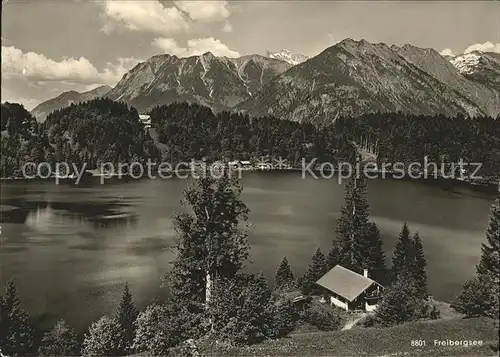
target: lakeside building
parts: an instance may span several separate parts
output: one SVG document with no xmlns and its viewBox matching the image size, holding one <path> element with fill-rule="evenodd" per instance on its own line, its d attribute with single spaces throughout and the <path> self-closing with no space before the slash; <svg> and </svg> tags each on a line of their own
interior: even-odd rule
<svg viewBox="0 0 500 357">
<path fill-rule="evenodd" d="M 364 274 L 362 275 L 345 268 L 339 265 L 337 265 L 320 278 L 316 283 L 322 289 L 325 303 L 329 300 L 330 303 L 347 311 L 361 310 L 366 311 L 374 311 L 377 307 L 383 293 L 384 287 L 368 277 L 368 270 L 364 268 Z"/>
</svg>

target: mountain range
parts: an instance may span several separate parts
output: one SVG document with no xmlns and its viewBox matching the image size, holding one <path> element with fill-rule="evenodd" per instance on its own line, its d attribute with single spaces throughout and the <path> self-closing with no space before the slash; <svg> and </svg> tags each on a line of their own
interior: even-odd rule
<svg viewBox="0 0 500 357">
<path fill-rule="evenodd" d="M 459 114 L 469 116 L 485 115 L 496 117 L 500 112 L 500 54 L 492 53 L 474 52 L 447 58 L 432 49 L 427 49 L 406 45 L 400 47 L 346 39 L 311 58 L 285 50 L 272 53 L 268 51 L 267 56 L 250 55 L 237 58 L 217 57 L 209 52 L 202 55 L 183 58 L 170 55 L 156 55 L 137 65 L 124 75 L 114 88 L 100 87 L 85 93 L 67 92 L 36 107 L 32 112 L 40 121 L 51 111 L 81 101 L 103 96 L 135 106 L 142 114 L 157 105 L 186 101 L 199 103 L 211 107 L 214 111 L 236 110 L 254 115 L 272 115 L 279 118 L 312 123 L 319 125 L 327 124 L 339 116 L 358 116 L 368 112 L 401 112 L 426 115 L 441 114 L 452 116 Z"/>
<path fill-rule="evenodd" d="M 105 96 L 112 88 L 108 86 L 104 85 L 85 92 L 69 91 L 64 92 L 56 97 L 41 103 L 31 110 L 31 114 L 39 121 L 44 121 L 47 115 L 53 111 L 69 106 L 72 104 L 76 104 L 97 98 Z"/>
<path fill-rule="evenodd" d="M 202 55 L 184 58 L 168 55 L 157 55 L 131 69 L 107 95 L 110 99 L 124 101 L 134 106 L 140 111 L 145 111 L 156 105 L 182 101 L 195 102 L 208 106 L 216 110 L 229 109 L 250 98 L 261 90 L 271 79 L 292 67 L 288 62 L 256 55 L 245 56 L 238 58 L 217 57 L 208 52 Z"/>
</svg>

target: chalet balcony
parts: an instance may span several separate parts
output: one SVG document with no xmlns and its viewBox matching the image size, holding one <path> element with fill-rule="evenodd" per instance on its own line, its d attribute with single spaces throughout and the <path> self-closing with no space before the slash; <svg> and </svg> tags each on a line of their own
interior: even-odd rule
<svg viewBox="0 0 500 357">
<path fill-rule="evenodd" d="M 382 298 L 383 295 L 382 292 L 376 290 L 372 292 L 365 295 L 365 300 L 368 302 L 376 301 Z"/>
</svg>

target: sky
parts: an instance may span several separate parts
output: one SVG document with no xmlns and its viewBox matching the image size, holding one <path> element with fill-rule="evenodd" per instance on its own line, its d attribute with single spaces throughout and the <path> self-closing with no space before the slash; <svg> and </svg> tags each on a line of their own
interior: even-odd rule
<svg viewBox="0 0 500 357">
<path fill-rule="evenodd" d="M 20 102 L 29 110 L 42 101 L 52 98 L 67 90 L 85 91 L 104 84 L 114 86 L 126 72 L 139 62 L 157 54 L 167 53 L 182 57 L 210 52 L 217 56 L 235 57 L 255 53 L 265 55 L 267 50 L 276 51 L 283 49 L 312 56 L 346 38 L 399 45 L 409 43 L 418 47 L 433 48 L 442 53 L 456 54 L 475 49 L 500 53 L 500 1 L 493 1 L 289 1 L 285 0 L 265 1 L 217 1 L 97 0 L 2 0 L 1 101 Z"/>
</svg>

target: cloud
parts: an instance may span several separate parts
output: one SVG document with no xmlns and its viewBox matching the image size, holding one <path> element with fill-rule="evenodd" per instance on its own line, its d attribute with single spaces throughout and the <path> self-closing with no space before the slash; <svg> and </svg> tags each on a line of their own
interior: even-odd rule
<svg viewBox="0 0 500 357">
<path fill-rule="evenodd" d="M 481 43 L 474 44 L 470 46 L 465 49 L 464 53 L 469 53 L 474 51 L 489 52 L 493 52 L 500 53 L 500 43 L 485 42 L 485 43 L 481 44 Z"/>
<path fill-rule="evenodd" d="M 2 59 L 1 66 L 2 76 L 7 79 L 12 78 L 19 78 L 33 81 L 44 82 L 65 82 L 83 84 L 103 84 L 114 85 L 122 77 L 125 72 L 139 61 L 133 58 L 119 58 L 117 63 L 108 63 L 104 69 L 100 72 L 86 57 L 81 57 L 77 59 L 65 57 L 58 61 L 46 57 L 45 55 L 33 52 L 25 52 L 13 46 L 2 46 Z"/>
<path fill-rule="evenodd" d="M 440 53 L 440 55 L 445 56 L 455 56 L 455 53 L 450 49 L 448 48 L 443 49 Z"/>
<path fill-rule="evenodd" d="M 153 46 L 169 54 L 175 55 L 179 57 L 186 57 L 203 54 L 207 52 L 210 52 L 216 56 L 235 57 L 240 57 L 239 53 L 228 48 L 228 46 L 224 44 L 219 40 L 212 37 L 205 38 L 191 39 L 187 41 L 187 47 L 180 47 L 174 39 L 170 38 L 157 38 L 152 41 Z"/>
<path fill-rule="evenodd" d="M 226 22 L 223 27 L 222 30 L 224 32 L 228 33 L 233 31 L 233 27 L 232 26 L 229 22 Z"/>
<path fill-rule="evenodd" d="M 188 49 L 180 47 L 176 41 L 172 38 L 156 38 L 152 41 L 151 45 L 155 47 L 162 50 L 165 53 L 178 56 L 180 57 L 184 55 Z"/>
<path fill-rule="evenodd" d="M 103 83 L 110 85 L 115 85 L 123 76 L 127 72 L 140 62 L 142 62 L 145 60 L 141 60 L 134 57 L 120 57 L 117 59 L 117 63 L 107 62 L 106 67 L 101 74 L 101 78 L 103 78 Z"/>
<path fill-rule="evenodd" d="M 139 1 L 125 0 L 127 1 L 111 0 L 106 0 L 101 5 L 103 10 L 102 14 L 105 24 L 102 30 L 108 34 L 121 26 L 133 31 L 137 31 L 153 33 L 157 35 L 168 35 L 189 30 L 191 25 L 188 20 L 180 10 L 176 6 L 169 7 L 165 7 L 158 1 L 149 1 L 145 0 Z"/>
<path fill-rule="evenodd" d="M 229 7 L 227 1 L 210 1 L 206 0 L 204 1 L 174 1 L 174 4 L 182 11 L 188 14 L 189 18 L 195 21 L 206 22 L 213 22 L 224 21 L 229 17 L 230 13 Z"/>
<path fill-rule="evenodd" d="M 99 5 L 102 9 L 101 15 L 104 21 L 103 31 L 108 34 L 120 28 L 125 28 L 131 31 L 135 31 L 144 32 L 166 37 L 178 33 L 186 32 L 192 29 L 198 23 L 202 24 L 225 21 L 224 31 L 228 32 L 232 29 L 228 21 L 230 14 L 230 7 L 227 1 L 173 1 L 175 6 L 167 7 L 156 0 L 106 0 Z"/>
</svg>

